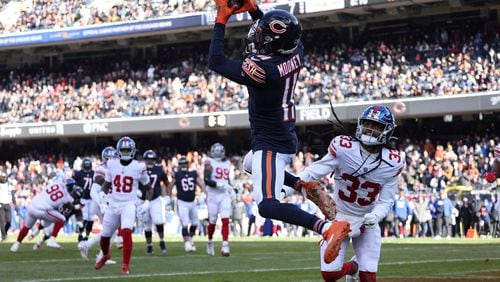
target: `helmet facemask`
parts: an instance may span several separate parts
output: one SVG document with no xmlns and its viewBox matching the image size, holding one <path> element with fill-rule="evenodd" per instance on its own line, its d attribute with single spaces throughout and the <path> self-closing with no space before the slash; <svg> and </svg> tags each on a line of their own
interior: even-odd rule
<svg viewBox="0 0 500 282">
<path fill-rule="evenodd" d="M 388 143 L 389 139 L 392 135 L 394 129 L 393 125 L 389 123 L 385 124 L 375 120 L 369 119 L 359 119 L 356 131 L 356 138 L 360 140 L 364 145 L 370 146 L 383 145 Z M 365 125 L 368 120 L 374 123 L 382 126 L 383 130 L 378 130 L 372 127 L 368 127 Z"/>
</svg>

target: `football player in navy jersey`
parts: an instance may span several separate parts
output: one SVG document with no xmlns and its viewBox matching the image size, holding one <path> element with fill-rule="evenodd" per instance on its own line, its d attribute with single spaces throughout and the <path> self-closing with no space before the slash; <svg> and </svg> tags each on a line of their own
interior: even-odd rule
<svg viewBox="0 0 500 282">
<path fill-rule="evenodd" d="M 139 216 L 144 225 L 144 229 L 147 246 L 147 254 L 151 256 L 153 252 L 152 237 L 152 225 L 155 225 L 160 241 L 160 248 L 163 255 L 168 254 L 164 240 L 164 225 L 166 220 L 165 201 L 164 196 L 166 195 L 165 188 L 169 182 L 166 174 L 163 168 L 160 164 L 157 164 L 158 156 L 153 150 L 148 150 L 143 153 L 143 158 L 146 164 L 147 172 L 150 178 L 150 182 L 153 188 L 153 195 L 150 206 L 149 211 Z M 142 193 L 141 200 L 145 200 L 146 194 L 142 185 L 139 188 Z"/>
<path fill-rule="evenodd" d="M 94 207 L 95 203 L 91 200 L 90 191 L 92 186 L 94 174 L 94 171 L 92 167 L 92 161 L 88 158 L 84 158 L 81 165 L 81 170 L 75 170 L 72 177 L 76 180 L 76 185 L 83 188 L 83 194 L 81 199 L 82 209 L 75 212 L 75 216 L 78 221 L 78 242 L 83 240 L 87 240 L 92 230 L 94 219 Z M 80 221 L 83 220 L 83 223 Z"/>
<path fill-rule="evenodd" d="M 196 186 L 200 187 L 202 193 L 205 189 L 204 183 L 196 170 L 189 170 L 189 164 L 186 157 L 182 156 L 178 162 L 178 170 L 174 172 L 174 177 L 175 181 L 170 183 L 167 189 L 169 192 L 175 183 L 177 191 L 177 205 L 178 213 L 182 226 L 182 233 L 186 252 L 193 252 L 197 250 L 192 240 L 192 238 L 195 234 L 197 226 L 199 222 L 195 199 L 196 193 Z"/>
<path fill-rule="evenodd" d="M 298 190 L 315 191 L 316 196 L 320 186 L 313 182 L 305 183 L 290 175 L 285 173 L 285 167 L 292 162 L 297 149 L 297 138 L 295 128 L 295 104 L 294 95 L 296 83 L 303 64 L 304 47 L 301 41 L 302 27 L 296 17 L 284 10 L 273 10 L 263 14 L 253 0 L 240 1 L 242 6 L 230 5 L 227 0 L 216 0 L 217 12 L 209 53 L 208 62 L 210 69 L 233 81 L 247 86 L 249 95 L 248 108 L 251 132 L 251 150 L 244 159 L 245 170 L 252 174 L 254 185 L 253 196 L 258 205 L 261 216 L 304 227 L 323 235 L 327 243 L 326 253 L 328 258 L 336 257 L 342 241 L 350 231 L 349 223 L 345 221 L 326 221 L 306 212 L 291 204 L 279 202 L 283 197 L 282 191 L 284 184 Z M 249 11 L 253 21 L 247 37 L 249 43 L 246 49 L 247 56 L 242 59 L 227 59 L 224 53 L 224 44 L 225 26 L 232 14 Z M 313 196 L 313 200 L 324 214 L 327 201 L 318 201 Z M 328 219 L 333 220 L 333 213 Z"/>
</svg>

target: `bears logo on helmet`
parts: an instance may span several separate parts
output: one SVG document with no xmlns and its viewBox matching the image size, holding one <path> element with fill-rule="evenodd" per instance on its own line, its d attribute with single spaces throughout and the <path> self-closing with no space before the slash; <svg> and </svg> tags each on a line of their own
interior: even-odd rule
<svg viewBox="0 0 500 282">
<path fill-rule="evenodd" d="M 260 19 L 253 23 L 247 36 L 249 42 L 249 46 L 247 46 L 247 52 L 263 55 L 278 54 L 291 54 L 298 46 L 302 33 L 302 26 L 294 15 L 284 10 L 273 10 L 268 12 Z"/>
</svg>

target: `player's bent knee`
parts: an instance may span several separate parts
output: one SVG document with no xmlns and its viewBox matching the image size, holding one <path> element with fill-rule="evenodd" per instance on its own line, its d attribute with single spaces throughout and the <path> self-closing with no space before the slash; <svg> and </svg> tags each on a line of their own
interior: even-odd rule
<svg viewBox="0 0 500 282">
<path fill-rule="evenodd" d="M 278 204 L 280 203 L 275 200 L 276 199 L 265 199 L 261 201 L 258 206 L 259 214 L 263 217 L 268 218 L 272 218 L 273 216 L 273 211 L 277 203 Z"/>
</svg>

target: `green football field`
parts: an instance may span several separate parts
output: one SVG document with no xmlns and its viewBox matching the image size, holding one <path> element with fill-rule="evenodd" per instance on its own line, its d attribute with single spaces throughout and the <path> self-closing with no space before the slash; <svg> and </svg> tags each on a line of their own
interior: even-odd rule
<svg viewBox="0 0 500 282">
<path fill-rule="evenodd" d="M 232 238 L 230 257 L 215 256 L 211 258 L 205 254 L 205 240 L 197 237 L 198 252 L 186 255 L 180 238 L 167 240 L 168 256 L 160 256 L 157 243 L 155 243 L 155 254 L 151 257 L 145 256 L 145 244 L 142 237 L 135 237 L 134 249 L 131 264 L 131 275 L 121 276 L 121 251 L 113 247 L 111 257 L 119 262 L 115 265 L 107 265 L 97 271 L 93 269 L 94 257 L 98 250 L 92 250 L 91 261 L 85 263 L 81 259 L 73 237 L 63 237 L 58 240 L 63 242 L 64 250 L 58 251 L 44 246 L 38 251 L 32 251 L 33 241 L 22 244 L 18 253 L 10 253 L 9 249 L 13 241 L 12 235 L 8 242 L 0 243 L 0 281 L 111 281 L 126 278 L 133 281 L 321 281 L 317 239 L 273 238 Z M 442 240 L 420 239 L 389 239 L 384 241 L 378 276 L 378 281 L 500 281 L 500 239 L 462 239 Z M 216 244 L 216 251 L 220 249 L 220 240 Z M 346 258 L 352 257 L 352 249 Z"/>
</svg>

